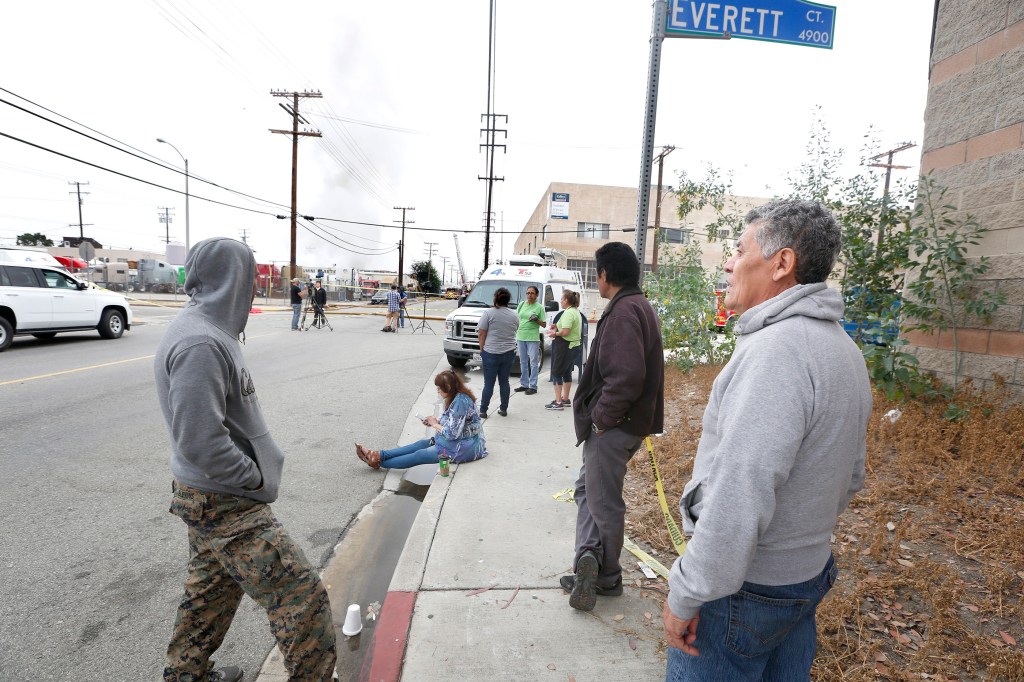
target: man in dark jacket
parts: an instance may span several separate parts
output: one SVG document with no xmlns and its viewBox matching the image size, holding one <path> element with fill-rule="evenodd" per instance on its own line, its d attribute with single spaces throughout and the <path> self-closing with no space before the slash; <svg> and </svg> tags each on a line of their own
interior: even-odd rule
<svg viewBox="0 0 1024 682">
<path fill-rule="evenodd" d="M 154 364 L 157 395 L 171 441 L 170 469 L 173 475 L 171 511 L 188 525 L 189 558 L 184 595 L 179 605 L 164 672 L 165 682 L 237 682 L 243 673 L 236 665 L 214 670 L 211 657 L 222 643 L 242 597 L 247 594 L 266 610 L 291 680 L 330 680 L 335 668 L 336 650 L 329 598 L 317 572 L 273 514 L 269 505 L 277 499 L 285 457 L 270 435 L 240 342 L 255 294 L 256 263 L 250 247 L 233 239 L 215 238 L 198 242 L 187 255 L 185 289 L 191 300 L 169 326 L 156 353 Z"/>
<path fill-rule="evenodd" d="M 574 422 L 578 444 L 584 443 L 581 471 L 575 487 L 575 500 L 578 506 L 574 576 L 563 576 L 559 582 L 570 594 L 570 607 L 590 612 L 596 604 L 596 595 L 617 596 L 622 594 L 620 555 L 623 544 L 625 505 L 622 494 L 627 463 L 638 449 L 644 437 L 662 431 L 664 404 L 664 367 L 661 332 L 657 316 L 639 287 L 640 267 L 634 251 L 624 243 L 612 242 L 600 247 L 594 257 L 600 296 L 610 300 L 597 326 L 583 374 L 573 400 Z"/>
</svg>

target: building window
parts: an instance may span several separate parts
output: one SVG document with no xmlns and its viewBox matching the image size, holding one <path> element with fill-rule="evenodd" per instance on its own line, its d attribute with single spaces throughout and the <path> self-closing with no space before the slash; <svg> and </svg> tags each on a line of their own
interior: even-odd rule
<svg viewBox="0 0 1024 682">
<path fill-rule="evenodd" d="M 609 239 L 610 224 L 602 223 L 596 223 L 578 222 L 577 227 L 577 238 L 590 238 Z"/>
<path fill-rule="evenodd" d="M 662 243 L 675 244 L 680 244 L 684 245 L 690 243 L 691 234 L 690 230 L 674 228 L 659 228 L 660 237 L 659 241 Z"/>
<path fill-rule="evenodd" d="M 581 274 L 585 289 L 597 289 L 595 262 L 593 259 L 586 259 L 568 258 L 566 267 L 570 270 L 578 270 Z"/>
</svg>

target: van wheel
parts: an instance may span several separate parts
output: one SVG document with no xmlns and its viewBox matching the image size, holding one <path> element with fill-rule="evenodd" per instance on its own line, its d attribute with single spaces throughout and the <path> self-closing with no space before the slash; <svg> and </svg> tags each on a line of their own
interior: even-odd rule
<svg viewBox="0 0 1024 682">
<path fill-rule="evenodd" d="M 116 339 L 121 337 L 125 328 L 125 323 L 123 314 L 117 310 L 112 309 L 104 312 L 98 330 L 99 334 L 106 339 Z"/>
<path fill-rule="evenodd" d="M 13 329 L 11 324 L 6 318 L 0 317 L 0 352 L 7 349 L 11 344 L 13 340 Z"/>
<path fill-rule="evenodd" d="M 56 336 L 57 332 L 41 332 L 37 333 L 33 333 L 32 336 L 39 339 L 47 340 L 52 339 Z"/>
<path fill-rule="evenodd" d="M 449 365 L 454 368 L 464 368 L 468 362 L 468 358 L 457 357 L 450 354 L 446 354 Z"/>
</svg>

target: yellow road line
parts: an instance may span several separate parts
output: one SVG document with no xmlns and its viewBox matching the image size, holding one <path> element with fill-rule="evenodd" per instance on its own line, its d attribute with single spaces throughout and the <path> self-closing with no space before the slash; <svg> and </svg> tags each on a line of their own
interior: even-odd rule
<svg viewBox="0 0 1024 682">
<path fill-rule="evenodd" d="M 29 377 L 0 382 L 0 386 L 25 382 L 53 377 L 62 375 L 76 373 L 106 367 L 134 362 L 140 360 L 153 359 L 155 355 L 150 355 L 83 367 Z"/>
</svg>

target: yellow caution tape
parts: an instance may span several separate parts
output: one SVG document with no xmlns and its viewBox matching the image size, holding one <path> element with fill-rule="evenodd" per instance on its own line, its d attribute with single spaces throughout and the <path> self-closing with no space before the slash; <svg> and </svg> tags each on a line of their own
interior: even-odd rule
<svg viewBox="0 0 1024 682">
<path fill-rule="evenodd" d="M 636 556 L 665 580 L 669 580 L 669 570 L 657 560 L 645 552 L 627 536 L 624 536 L 624 547 Z"/>
<path fill-rule="evenodd" d="M 570 502 L 574 501 L 574 487 L 570 487 L 559 491 L 554 494 L 553 497 L 556 501 Z"/>
<path fill-rule="evenodd" d="M 656 488 L 665 523 L 667 528 L 673 545 L 680 556 L 684 554 L 686 543 L 684 537 L 674 519 L 667 503 L 650 436 L 645 439 L 649 455 L 649 461 L 655 480 Z"/>
</svg>

